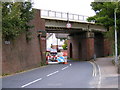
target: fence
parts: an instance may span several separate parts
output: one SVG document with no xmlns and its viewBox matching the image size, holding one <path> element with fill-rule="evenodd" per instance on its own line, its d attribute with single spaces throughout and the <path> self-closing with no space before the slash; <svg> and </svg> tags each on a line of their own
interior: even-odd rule
<svg viewBox="0 0 120 90">
<path fill-rule="evenodd" d="M 73 21 L 86 22 L 87 22 L 87 20 L 88 16 L 86 16 L 75 14 L 63 12 L 60 12 L 48 10 L 41 10 L 41 17 L 44 18 L 48 18 L 59 19 Z"/>
</svg>

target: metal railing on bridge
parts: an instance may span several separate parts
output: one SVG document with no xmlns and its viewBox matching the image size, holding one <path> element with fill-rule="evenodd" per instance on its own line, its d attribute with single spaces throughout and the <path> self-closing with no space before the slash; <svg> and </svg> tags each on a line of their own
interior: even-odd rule
<svg viewBox="0 0 120 90">
<path fill-rule="evenodd" d="M 44 18 L 58 19 L 63 20 L 75 21 L 80 22 L 89 22 L 87 20 L 88 16 L 86 16 L 75 14 L 63 12 L 60 12 L 48 10 L 41 10 L 41 17 Z"/>
</svg>

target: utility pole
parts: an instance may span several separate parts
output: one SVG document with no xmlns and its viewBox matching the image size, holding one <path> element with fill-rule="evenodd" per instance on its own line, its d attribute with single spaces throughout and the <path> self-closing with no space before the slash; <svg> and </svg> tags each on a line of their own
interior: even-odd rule
<svg viewBox="0 0 120 90">
<path fill-rule="evenodd" d="M 117 32 L 116 19 L 116 13 L 118 8 L 115 8 L 114 15 L 115 27 L 115 63 L 118 64 L 118 54 L 117 41 Z"/>
</svg>

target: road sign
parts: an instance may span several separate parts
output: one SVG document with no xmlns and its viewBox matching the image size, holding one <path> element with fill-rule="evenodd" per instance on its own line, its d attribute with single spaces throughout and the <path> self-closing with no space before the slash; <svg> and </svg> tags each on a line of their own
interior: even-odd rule
<svg viewBox="0 0 120 90">
<path fill-rule="evenodd" d="M 69 23 L 67 23 L 66 26 L 67 28 L 71 28 L 73 26 Z"/>
</svg>

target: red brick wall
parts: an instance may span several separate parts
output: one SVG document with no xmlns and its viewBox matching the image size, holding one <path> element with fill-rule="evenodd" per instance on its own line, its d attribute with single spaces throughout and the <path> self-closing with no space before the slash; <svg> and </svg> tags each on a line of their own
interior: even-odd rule
<svg viewBox="0 0 120 90">
<path fill-rule="evenodd" d="M 72 58 L 75 59 L 79 59 L 78 54 L 78 39 L 77 38 L 79 37 L 73 37 L 71 41 L 72 45 Z"/>
<path fill-rule="evenodd" d="M 72 54 L 71 58 L 76 59 L 82 59 L 81 55 L 80 54 L 81 49 L 80 51 L 79 48 L 80 50 L 79 46 L 79 42 L 82 40 L 78 37 L 80 36 L 71 36 L 71 38 L 72 39 L 68 40 L 68 58 L 70 58 L 70 53 L 72 53 Z M 73 52 L 70 52 L 70 43 L 72 46 L 71 50 L 72 49 L 71 51 Z"/>
<path fill-rule="evenodd" d="M 23 34 L 16 39 L 16 40 L 10 42 L 12 43 L 8 45 L 4 44 L 4 40 L 3 42 L 2 47 L 2 70 L 3 74 L 8 73 L 14 73 L 22 70 L 26 70 L 31 68 L 38 67 L 40 64 L 42 60 L 41 61 L 40 47 L 39 49 L 40 44 L 39 46 L 39 41 L 37 35 L 38 35 L 37 30 L 45 30 L 45 24 L 44 20 L 40 19 L 40 12 L 39 10 L 35 10 L 35 15 L 34 19 L 29 23 L 35 26 L 34 27 L 31 31 L 32 33 L 32 37 L 33 37 L 31 41 L 27 42 L 26 43 L 26 39 L 25 34 Z M 43 47 L 43 50 L 45 50 L 44 48 L 46 47 Z M 45 46 L 45 43 L 44 44 Z"/>
<path fill-rule="evenodd" d="M 70 59 L 70 42 L 72 45 L 72 58 L 74 59 L 85 60 L 89 60 L 93 58 L 93 57 L 95 53 L 97 57 L 107 56 L 112 54 L 112 50 L 110 42 L 106 39 L 104 39 L 103 35 L 100 33 L 95 34 L 95 37 L 94 38 L 90 38 L 86 37 L 88 38 L 83 37 L 81 37 L 85 35 L 83 32 L 83 34 L 72 36 L 71 37 L 70 41 L 69 39 L 68 42 L 68 56 Z"/>
<path fill-rule="evenodd" d="M 70 42 L 72 45 L 72 58 L 75 59 L 84 60 L 88 60 L 92 58 L 93 58 L 94 52 L 94 38 L 90 38 L 80 37 L 83 35 L 78 35 L 74 36 L 71 36 L 71 38 L 72 39 L 68 40 L 68 56 L 70 59 Z"/>
<path fill-rule="evenodd" d="M 105 38 L 104 41 L 104 56 L 112 55 L 112 45 L 109 40 Z"/>
<path fill-rule="evenodd" d="M 67 40 L 67 46 L 68 44 L 67 49 L 68 58 L 70 58 L 70 40 Z"/>
<path fill-rule="evenodd" d="M 41 49 L 43 56 L 43 60 L 46 61 L 46 37 L 41 37 L 41 41 L 42 51 Z"/>
<path fill-rule="evenodd" d="M 92 59 L 94 55 L 94 38 L 87 38 L 87 60 Z"/>
<path fill-rule="evenodd" d="M 103 57 L 104 55 L 104 39 L 103 34 L 99 33 L 96 33 L 95 36 L 95 51 L 96 57 Z"/>
<path fill-rule="evenodd" d="M 86 38 L 82 38 L 80 41 L 79 46 L 79 56 L 80 60 L 86 60 L 87 58 L 87 39 Z"/>
</svg>

